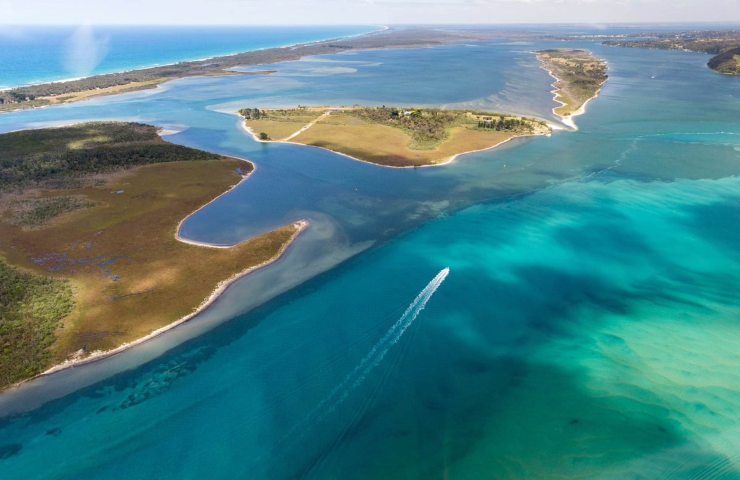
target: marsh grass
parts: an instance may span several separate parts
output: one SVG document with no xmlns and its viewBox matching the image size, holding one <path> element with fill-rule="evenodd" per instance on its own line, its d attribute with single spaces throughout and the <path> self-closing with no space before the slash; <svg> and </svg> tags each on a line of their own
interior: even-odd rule
<svg viewBox="0 0 740 480">
<path fill-rule="evenodd" d="M 84 197 L 76 196 L 55 196 L 53 197 L 32 198 L 21 200 L 17 200 L 13 201 L 9 204 L 8 213 L 12 224 L 28 228 L 39 228 L 60 215 L 95 205 Z"/>
<path fill-rule="evenodd" d="M 74 176 L 77 182 L 35 185 L 33 190 L 13 194 L 29 203 L 21 208 L 24 213 L 14 219 L 11 202 L 0 202 L 0 253 L 7 262 L 2 268 L 0 320 L 2 350 L 0 387 L 35 374 L 67 358 L 113 348 L 138 339 L 193 312 L 212 293 L 219 283 L 277 257 L 299 228 L 291 224 L 229 248 L 212 248 L 184 243 L 176 239 L 178 222 L 242 180 L 253 167 L 247 162 L 188 149 L 183 161 L 176 160 L 182 148 L 154 139 L 154 128 L 135 124 L 107 131 L 101 123 L 76 127 L 30 131 L 12 134 L 15 158 L 35 162 L 40 151 L 61 153 L 65 150 L 96 151 L 113 143 L 121 146 L 147 164 L 131 166 L 135 159 L 124 160 L 113 168 L 88 168 L 95 174 Z M 163 156 L 150 156 L 152 140 Z M 0 134 L 0 144 L 9 142 Z M 65 179 L 66 170 L 57 177 Z M 16 163 L 20 172 L 24 165 Z"/>
</svg>

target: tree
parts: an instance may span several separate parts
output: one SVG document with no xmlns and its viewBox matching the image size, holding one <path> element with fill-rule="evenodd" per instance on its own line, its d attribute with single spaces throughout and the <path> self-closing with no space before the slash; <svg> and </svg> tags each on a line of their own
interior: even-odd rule
<svg viewBox="0 0 740 480">
<path fill-rule="evenodd" d="M 262 131 L 259 135 L 259 139 L 263 141 L 265 141 L 269 140 L 269 136 L 267 133 L 263 132 Z"/>
</svg>

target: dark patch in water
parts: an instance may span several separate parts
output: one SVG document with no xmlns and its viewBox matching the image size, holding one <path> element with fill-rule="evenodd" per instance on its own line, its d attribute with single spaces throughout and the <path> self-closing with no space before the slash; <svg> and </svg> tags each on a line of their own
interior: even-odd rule
<svg viewBox="0 0 740 480">
<path fill-rule="evenodd" d="M 62 432 L 61 428 L 53 428 L 48 430 L 47 429 L 46 434 L 48 436 L 58 436 Z"/>
<path fill-rule="evenodd" d="M 691 207 L 688 212 L 690 216 L 687 222 L 694 232 L 711 242 L 716 244 L 722 248 L 728 248 L 740 254 L 740 228 L 737 228 L 737 222 L 740 217 L 740 198 L 731 198 L 723 202 L 706 205 L 700 205 Z"/>
<path fill-rule="evenodd" d="M 14 456 L 18 454 L 22 449 L 22 445 L 15 443 L 13 444 L 9 444 L 0 446 L 0 460 L 4 460 Z"/>
</svg>

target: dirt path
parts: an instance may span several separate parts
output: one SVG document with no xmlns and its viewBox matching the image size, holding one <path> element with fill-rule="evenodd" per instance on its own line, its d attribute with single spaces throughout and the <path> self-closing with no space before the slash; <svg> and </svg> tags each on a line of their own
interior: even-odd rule
<svg viewBox="0 0 740 480">
<path fill-rule="evenodd" d="M 312 126 L 323 118 L 331 114 L 334 110 L 331 109 L 326 111 L 316 118 L 289 136 L 280 141 L 288 141 L 294 138 L 307 130 L 312 127 Z"/>
</svg>

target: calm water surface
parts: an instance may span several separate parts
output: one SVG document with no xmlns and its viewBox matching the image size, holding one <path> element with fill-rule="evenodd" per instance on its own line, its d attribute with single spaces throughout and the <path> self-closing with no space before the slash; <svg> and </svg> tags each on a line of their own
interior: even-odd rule
<svg viewBox="0 0 740 480">
<path fill-rule="evenodd" d="M 252 159 L 259 168 L 248 182 L 189 220 L 182 231 L 190 238 L 220 243 L 233 242 L 303 217 L 313 225 L 278 264 L 236 283 L 209 312 L 169 335 L 107 361 L 47 378 L 0 399 L 0 472 L 3 478 L 543 478 L 740 479 L 740 229 L 740 88 L 736 80 L 709 72 L 705 55 L 586 46 L 610 61 L 610 79 L 601 96 L 578 121 L 581 130 L 514 142 L 501 149 L 470 155 L 442 168 L 395 170 L 357 163 L 318 149 L 252 143 L 230 112 L 244 106 L 350 103 L 464 105 L 534 115 L 552 121 L 549 76 L 539 68 L 530 51 L 551 45 L 491 44 L 337 55 L 280 64 L 276 76 L 190 79 L 173 82 L 158 91 L 0 116 L 0 131 L 97 118 L 141 120 L 179 131 L 170 141 Z M 436 290 L 424 287 L 445 266 L 451 273 Z M 426 309 L 406 311 L 428 297 Z"/>
</svg>

